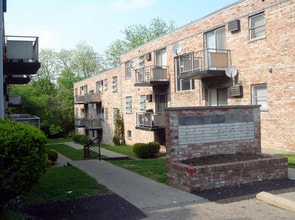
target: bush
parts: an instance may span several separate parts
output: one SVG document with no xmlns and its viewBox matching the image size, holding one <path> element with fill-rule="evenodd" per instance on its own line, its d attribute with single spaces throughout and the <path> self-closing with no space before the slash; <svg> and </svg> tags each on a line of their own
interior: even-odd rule
<svg viewBox="0 0 295 220">
<path fill-rule="evenodd" d="M 160 144 L 156 142 L 152 142 L 148 143 L 136 143 L 133 147 L 133 151 L 136 156 L 143 159 L 150 158 L 154 158 L 159 152 L 160 148 Z"/>
<path fill-rule="evenodd" d="M 0 193 L 0 208 L 9 200 L 30 190 L 33 185 L 46 170 L 46 154 L 45 150 L 46 136 L 42 131 L 35 127 L 23 123 L 19 123 L 9 120 L 0 120 Z"/>
<path fill-rule="evenodd" d="M 78 134 L 76 134 L 72 136 L 73 141 L 80 144 L 84 146 L 86 145 L 90 145 L 94 143 L 93 142 L 87 135 Z"/>
<path fill-rule="evenodd" d="M 47 152 L 46 152 L 48 157 L 48 161 L 49 160 L 53 163 L 57 161 L 58 157 L 58 153 L 55 151 L 51 150 L 47 150 Z"/>
</svg>

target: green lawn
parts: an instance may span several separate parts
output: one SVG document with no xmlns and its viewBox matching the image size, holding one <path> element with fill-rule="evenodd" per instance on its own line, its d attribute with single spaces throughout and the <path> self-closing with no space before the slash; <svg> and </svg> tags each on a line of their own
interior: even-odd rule
<svg viewBox="0 0 295 220">
<path fill-rule="evenodd" d="M 148 159 L 128 160 L 120 160 L 108 161 L 115 165 L 139 174 L 146 177 L 154 180 L 158 182 L 166 184 L 166 163 L 164 158 L 161 158 L 157 159 Z"/>
<path fill-rule="evenodd" d="M 287 157 L 288 159 L 288 166 L 291 168 L 295 168 L 295 154 L 276 154 L 279 156 L 283 157 Z"/>
<path fill-rule="evenodd" d="M 64 144 L 49 144 L 51 145 L 46 145 L 46 149 L 50 150 L 54 150 L 62 154 L 66 157 L 67 157 L 72 160 L 83 160 L 84 158 L 84 154 L 83 149 L 78 149 L 80 150 L 75 149 Z M 95 152 L 91 151 L 90 152 L 90 158 L 98 158 L 99 156 L 99 154 Z"/>
<path fill-rule="evenodd" d="M 85 173 L 81 171 L 77 168 L 70 166 L 64 167 L 56 167 L 48 168 L 45 174 L 41 178 L 39 182 L 32 188 L 31 192 L 26 195 L 22 198 L 26 204 L 34 204 L 52 202 L 50 201 L 65 200 L 71 198 L 82 196 L 88 196 L 107 192 L 107 188 L 97 183 L 95 179 L 89 176 Z"/>
<path fill-rule="evenodd" d="M 112 151 L 122 154 L 127 155 L 132 157 L 136 157 L 133 152 L 133 146 L 126 145 L 118 146 L 114 146 L 102 145 L 101 147 L 106 149 Z"/>
<path fill-rule="evenodd" d="M 47 143 L 49 144 L 56 143 L 68 142 L 72 142 L 74 140 L 70 137 L 66 137 L 68 138 L 61 138 L 47 139 Z"/>
</svg>

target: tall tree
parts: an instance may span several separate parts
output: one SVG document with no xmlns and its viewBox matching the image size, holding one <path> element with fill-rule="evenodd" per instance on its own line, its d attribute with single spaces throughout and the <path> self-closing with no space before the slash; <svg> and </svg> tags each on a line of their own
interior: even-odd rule
<svg viewBox="0 0 295 220">
<path fill-rule="evenodd" d="M 163 21 L 159 18 L 156 18 L 151 20 L 150 24 L 148 26 L 142 25 L 131 25 L 126 28 L 122 32 L 125 36 L 125 40 L 116 40 L 106 49 L 104 53 L 105 61 L 105 67 L 110 68 L 116 67 L 120 65 L 120 58 L 121 54 L 125 53 L 137 47 L 154 39 L 175 29 L 174 21 L 167 23 Z"/>
<path fill-rule="evenodd" d="M 94 75 L 103 71 L 104 69 L 102 65 L 102 60 L 99 54 L 95 52 L 93 48 L 88 45 L 84 42 L 82 42 L 77 45 L 73 54 L 72 61 L 71 69 L 76 75 L 83 79 L 88 78 Z"/>
</svg>

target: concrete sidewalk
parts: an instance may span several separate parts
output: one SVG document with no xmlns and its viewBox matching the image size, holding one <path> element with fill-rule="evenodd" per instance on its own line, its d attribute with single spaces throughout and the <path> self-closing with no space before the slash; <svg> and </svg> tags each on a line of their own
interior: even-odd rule
<svg viewBox="0 0 295 220">
<path fill-rule="evenodd" d="M 277 208 L 271 205 L 267 205 L 268 201 L 261 201 L 256 199 L 244 200 L 238 202 L 234 202 L 226 204 L 219 204 L 214 202 L 210 202 L 204 198 L 171 187 L 154 181 L 122 168 L 115 166 L 108 162 L 103 160 L 93 160 L 71 161 L 63 157 L 59 160 L 65 160 L 66 164 L 70 164 L 80 169 L 97 180 L 97 182 L 104 185 L 109 189 L 135 206 L 147 214 L 148 219 L 235 219 L 239 218 L 256 219 L 262 218 L 273 219 L 295 219 L 295 213 L 282 208 Z M 275 195 L 283 197 L 290 201 L 295 202 L 295 192 L 292 188 L 291 191 Z M 112 157 L 126 156 L 110 152 L 101 147 L 101 154 Z M 79 150 L 84 147 L 71 142 L 64 143 Z M 289 177 L 295 180 L 295 169 L 289 169 Z"/>
</svg>

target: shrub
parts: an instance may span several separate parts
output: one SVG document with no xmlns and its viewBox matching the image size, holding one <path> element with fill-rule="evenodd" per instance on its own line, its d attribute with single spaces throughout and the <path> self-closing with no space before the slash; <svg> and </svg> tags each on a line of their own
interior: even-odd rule
<svg viewBox="0 0 295 220">
<path fill-rule="evenodd" d="M 47 150 L 47 152 L 46 152 L 48 157 L 48 161 L 49 160 L 53 163 L 57 161 L 58 157 L 58 153 L 55 151 L 51 150 Z"/>
<path fill-rule="evenodd" d="M 46 136 L 42 131 L 35 127 L 23 123 L 19 123 L 9 120 L 0 120 L 0 193 L 0 207 L 2 207 L 6 202 L 15 197 L 29 191 L 33 185 L 46 170 L 46 154 L 45 150 Z"/>
<path fill-rule="evenodd" d="M 93 144 L 93 141 L 86 135 L 78 134 L 76 134 L 72 136 L 73 141 L 80 144 L 84 146 L 90 144 L 88 145 Z"/>
<path fill-rule="evenodd" d="M 156 142 L 151 142 L 149 143 L 136 143 L 133 147 L 133 151 L 136 156 L 143 159 L 150 158 L 152 158 L 156 156 L 159 152 L 160 148 L 160 144 Z"/>
</svg>

